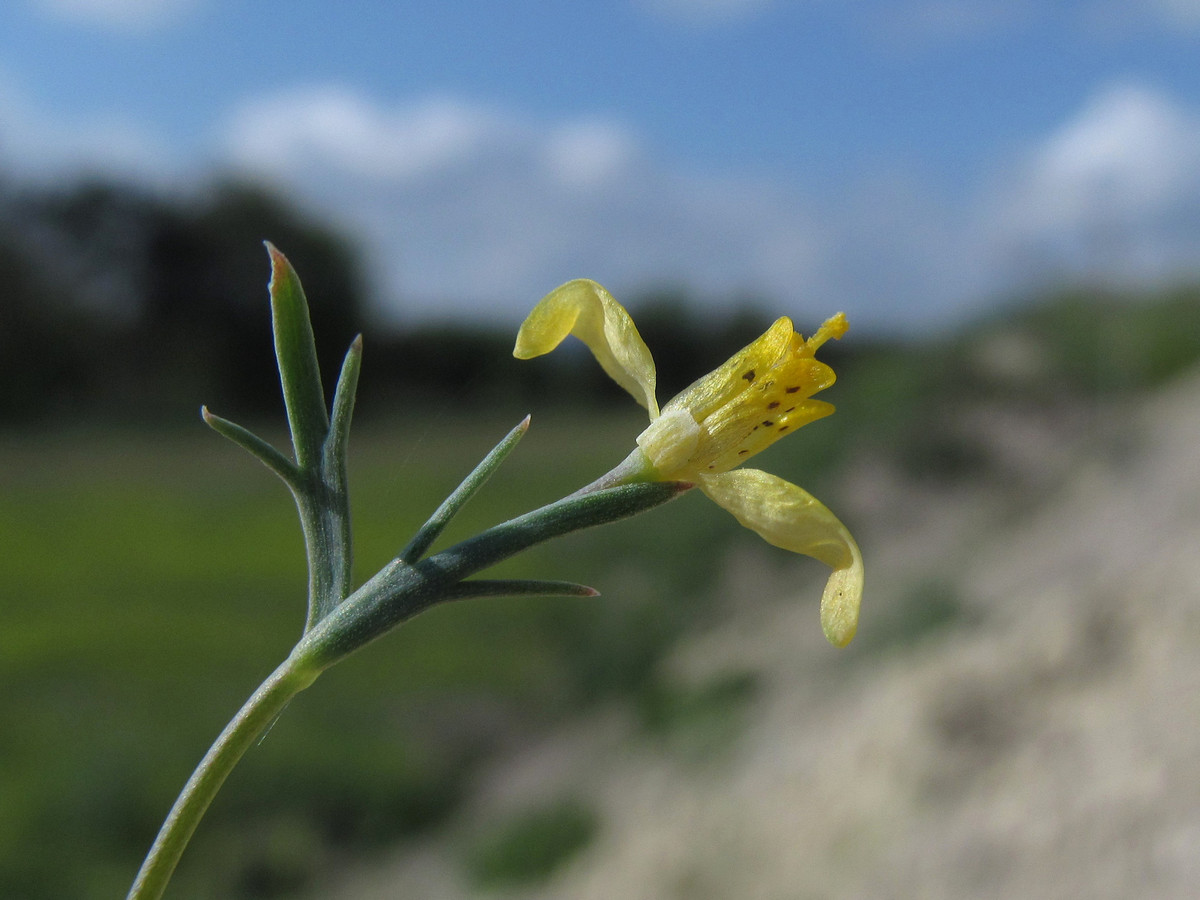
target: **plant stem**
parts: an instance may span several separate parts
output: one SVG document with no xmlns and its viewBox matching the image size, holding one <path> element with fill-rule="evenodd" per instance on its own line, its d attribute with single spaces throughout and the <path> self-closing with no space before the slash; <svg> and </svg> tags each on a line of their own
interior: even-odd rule
<svg viewBox="0 0 1200 900">
<path fill-rule="evenodd" d="M 320 670 L 289 656 L 259 687 L 228 724 L 197 766 L 162 826 L 128 895 L 126 900 L 159 900 L 192 834 L 215 795 L 237 762 L 274 721 L 293 697 L 313 682 Z"/>
</svg>

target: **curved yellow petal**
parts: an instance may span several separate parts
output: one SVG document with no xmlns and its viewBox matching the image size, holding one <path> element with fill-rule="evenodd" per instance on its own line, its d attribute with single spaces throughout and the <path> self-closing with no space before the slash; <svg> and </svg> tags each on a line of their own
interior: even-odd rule
<svg viewBox="0 0 1200 900">
<path fill-rule="evenodd" d="M 779 477 L 754 469 L 739 469 L 699 478 L 699 486 L 714 501 L 735 516 L 742 525 L 754 531 L 773 545 L 818 559 L 832 568 L 821 602 L 821 622 L 826 637 L 833 645 L 841 647 L 849 643 L 856 631 L 864 574 L 862 557 L 856 542 L 842 523 L 821 502 L 799 487 Z"/>
<path fill-rule="evenodd" d="M 575 279 L 553 290 L 536 305 L 520 328 L 514 350 L 514 357 L 528 359 L 545 354 L 556 348 L 569 334 L 573 334 L 589 348 L 606 373 L 650 412 L 651 418 L 657 418 L 659 410 L 655 395 L 656 371 L 653 359 L 627 311 L 599 284 L 588 279 Z"/>
</svg>

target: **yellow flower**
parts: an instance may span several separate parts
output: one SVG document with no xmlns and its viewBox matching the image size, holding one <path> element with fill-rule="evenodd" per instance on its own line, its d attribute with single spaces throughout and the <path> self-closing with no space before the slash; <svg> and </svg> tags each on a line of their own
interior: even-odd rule
<svg viewBox="0 0 1200 900">
<path fill-rule="evenodd" d="M 833 406 L 810 397 L 835 381 L 833 370 L 815 358 L 815 351 L 829 338 L 840 338 L 848 327 L 843 313 L 828 320 L 813 336 L 804 341 L 785 316 L 723 365 L 684 390 L 660 410 L 655 397 L 656 372 L 653 360 L 627 311 L 600 285 L 584 278 L 565 283 L 542 299 L 528 316 L 518 334 L 513 355 L 524 360 L 550 352 L 571 333 L 585 343 L 607 373 L 649 411 L 651 424 L 637 439 L 638 448 L 621 468 L 623 480 L 678 480 L 695 482 L 707 496 L 773 545 L 820 560 L 832 568 L 821 602 L 821 623 L 827 639 L 836 646 L 846 646 L 855 635 L 863 584 L 863 562 L 858 546 L 844 525 L 819 501 L 798 486 L 760 470 L 734 468 L 787 433 L 833 412 Z"/>
</svg>

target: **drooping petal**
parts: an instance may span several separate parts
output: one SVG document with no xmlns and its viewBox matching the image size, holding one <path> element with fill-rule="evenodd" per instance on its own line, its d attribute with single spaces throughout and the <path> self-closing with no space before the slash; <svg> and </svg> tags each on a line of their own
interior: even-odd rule
<svg viewBox="0 0 1200 900">
<path fill-rule="evenodd" d="M 827 639 L 836 646 L 846 646 L 855 635 L 863 586 L 863 562 L 859 548 L 847 529 L 821 502 L 799 487 L 778 477 L 756 469 L 738 469 L 717 475 L 700 477 L 699 486 L 708 496 L 733 515 L 744 526 L 754 531 L 773 545 L 818 559 L 832 568 L 821 602 L 821 623 Z"/>
<path fill-rule="evenodd" d="M 627 311 L 600 285 L 588 279 L 576 279 L 560 286 L 544 297 L 529 314 L 518 333 L 514 353 L 517 358 L 528 359 L 548 353 L 559 345 L 569 334 L 573 334 L 589 348 L 606 373 L 650 412 L 651 418 L 657 418 L 659 411 L 655 395 L 656 371 L 653 359 Z"/>
</svg>

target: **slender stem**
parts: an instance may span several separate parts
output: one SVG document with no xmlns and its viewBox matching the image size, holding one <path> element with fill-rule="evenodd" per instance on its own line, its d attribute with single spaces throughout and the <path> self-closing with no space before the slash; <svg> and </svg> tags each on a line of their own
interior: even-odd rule
<svg viewBox="0 0 1200 900">
<path fill-rule="evenodd" d="M 299 513 L 306 550 L 308 574 L 308 608 L 305 631 L 312 628 L 344 599 L 350 591 L 352 558 L 350 513 L 345 472 L 318 471 L 306 472 L 306 484 L 294 494 Z"/>
<path fill-rule="evenodd" d="M 161 897 L 182 854 L 202 816 L 233 767 L 283 710 L 291 699 L 315 680 L 320 670 L 301 664 L 289 656 L 259 687 L 220 734 L 194 771 L 162 826 L 128 895 L 126 900 L 157 900 Z"/>
</svg>

